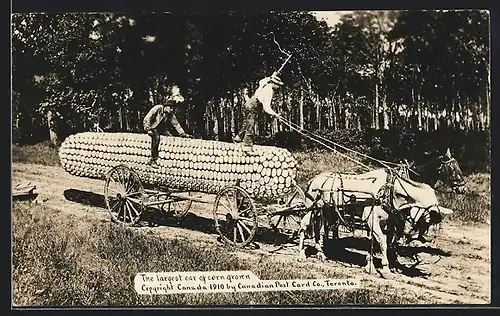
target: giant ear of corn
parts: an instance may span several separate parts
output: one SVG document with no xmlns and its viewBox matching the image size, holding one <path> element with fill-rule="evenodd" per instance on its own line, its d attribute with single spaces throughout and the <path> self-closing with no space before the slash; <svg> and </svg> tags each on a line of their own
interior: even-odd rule
<svg viewBox="0 0 500 316">
<path fill-rule="evenodd" d="M 165 136 L 160 137 L 158 168 L 151 167 L 148 163 L 151 156 L 151 137 L 146 134 L 124 133 L 83 132 L 67 137 L 60 147 L 59 154 L 62 167 L 71 174 L 84 177 L 105 179 L 108 171 L 115 166 L 122 164 L 134 169 L 144 183 L 189 191 L 196 191 L 208 193 L 216 193 L 226 186 L 237 185 L 246 190 L 254 199 L 267 199 L 283 195 L 296 185 L 296 161 L 288 150 L 276 147 L 254 145 L 254 152 L 250 154 L 244 152 L 241 145 L 226 142 Z"/>
</svg>

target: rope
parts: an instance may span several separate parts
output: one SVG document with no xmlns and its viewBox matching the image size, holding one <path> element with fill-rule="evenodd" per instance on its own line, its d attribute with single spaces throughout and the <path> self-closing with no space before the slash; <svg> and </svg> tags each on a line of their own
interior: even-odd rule
<svg viewBox="0 0 500 316">
<path fill-rule="evenodd" d="M 319 135 L 313 133 L 301 128 L 297 125 L 291 122 L 285 120 L 285 119 L 278 115 L 278 119 L 284 124 L 288 126 L 302 135 L 303 135 L 317 143 L 342 155 L 350 160 L 354 160 L 354 159 L 341 153 L 337 150 L 332 148 L 324 143 L 325 142 L 331 145 L 339 147 L 345 150 L 356 154 L 374 161 L 379 163 L 383 166 L 389 169 L 394 169 L 387 164 L 383 161 L 364 154 L 348 148 L 330 140 Z M 374 170 L 358 161 L 354 161 L 359 164 L 360 164 L 369 170 Z M 401 164 L 392 163 L 390 164 L 397 165 Z M 319 138 L 314 140 L 314 137 Z M 310 133 L 312 135 L 306 135 Z"/>
<path fill-rule="evenodd" d="M 337 153 L 351 161 L 357 164 L 370 171 L 373 170 L 373 169 L 355 159 L 352 158 L 340 152 L 334 148 L 324 143 L 305 133 L 297 128 L 296 128 L 290 123 L 285 120 L 279 116 L 278 115 L 278 119 L 284 124 L 288 126 L 292 129 L 296 131 L 300 134 L 313 141 L 318 143 L 326 148 L 327 148 Z"/>
<path fill-rule="evenodd" d="M 294 130 L 298 132 L 302 135 L 304 135 L 304 133 L 308 133 L 312 135 L 311 137 L 305 136 L 317 143 L 321 144 L 327 148 L 332 149 L 327 146 L 321 142 L 315 139 L 310 138 L 315 137 L 321 140 L 330 144 L 331 145 L 339 147 L 345 150 L 356 154 L 378 163 L 388 169 L 393 170 L 395 169 L 389 165 L 397 166 L 401 166 L 401 163 L 395 163 L 375 158 L 370 156 L 348 148 L 319 135 L 313 133 L 302 128 L 293 122 L 287 121 L 282 117 L 278 115 L 278 119 L 283 123 L 288 126 L 289 126 Z M 408 170 L 418 176 L 419 174 L 410 168 L 407 163 Z M 342 155 L 338 150 L 333 149 L 336 152 Z M 373 170 L 373 168 L 366 167 L 370 170 Z M 347 156 L 349 159 L 353 159 Z"/>
<path fill-rule="evenodd" d="M 300 128 L 301 130 L 302 131 L 313 135 L 319 139 L 330 144 L 331 145 L 336 146 L 348 151 L 365 157 L 370 159 L 374 160 L 376 159 L 372 158 L 371 157 L 358 152 L 350 149 L 346 147 L 332 141 L 326 138 L 319 135 L 313 133 L 302 128 L 301 128 L 296 124 L 292 122 L 289 122 L 289 124 L 294 126 L 296 130 Z M 285 120 L 281 117 L 278 118 L 283 122 Z M 321 142 L 317 142 L 320 143 L 321 145 Z"/>
<path fill-rule="evenodd" d="M 314 136 L 319 138 L 320 139 L 343 149 L 364 157 L 376 162 L 389 169 L 395 169 L 388 166 L 391 165 L 396 166 L 400 166 L 400 163 L 395 163 L 379 159 L 374 158 L 356 151 L 352 150 L 334 142 L 319 135 L 314 135 Z M 301 76 L 304 81 L 307 81 L 300 67 L 300 65 L 297 65 L 299 72 Z M 418 176 L 419 174 L 410 168 L 407 163 L 408 170 Z M 302 90 L 308 94 L 312 94 L 308 91 L 303 89 Z M 296 125 L 294 126 L 297 128 L 303 129 Z"/>
</svg>

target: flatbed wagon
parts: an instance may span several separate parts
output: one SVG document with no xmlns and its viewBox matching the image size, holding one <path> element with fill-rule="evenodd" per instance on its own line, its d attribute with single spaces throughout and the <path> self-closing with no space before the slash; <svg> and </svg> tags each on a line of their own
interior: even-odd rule
<svg viewBox="0 0 500 316">
<path fill-rule="evenodd" d="M 63 144 L 59 154 L 63 168 L 74 175 L 101 179 L 105 180 L 104 189 L 105 202 L 111 219 L 115 222 L 130 226 L 136 224 L 144 213 L 154 209 L 167 213 L 180 220 L 185 217 L 194 203 L 211 204 L 215 229 L 225 244 L 240 247 L 247 245 L 252 241 L 260 225 L 267 225 L 279 232 L 292 236 L 298 232 L 301 213 L 306 212 L 304 191 L 295 182 L 295 161 L 289 152 L 280 148 L 255 145 L 257 154 L 252 157 L 241 152 L 241 145 L 205 140 L 181 139 L 177 137 L 162 137 L 163 144 L 171 144 L 160 146 L 160 169 L 155 169 L 147 165 L 149 153 L 150 140 L 147 135 L 128 133 L 97 133 L 87 132 L 70 136 Z"/>
</svg>

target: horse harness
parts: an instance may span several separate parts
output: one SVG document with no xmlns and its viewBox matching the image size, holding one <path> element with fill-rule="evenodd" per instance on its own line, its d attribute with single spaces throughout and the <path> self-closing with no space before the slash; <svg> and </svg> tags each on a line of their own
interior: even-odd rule
<svg viewBox="0 0 500 316">
<path fill-rule="evenodd" d="M 354 191 L 349 195 L 344 188 L 344 179 L 341 174 L 335 173 L 331 173 L 325 177 L 325 179 L 319 188 L 314 189 L 312 190 L 322 192 L 313 199 L 313 205 L 316 205 L 321 199 L 327 205 L 335 205 L 334 210 L 340 220 L 344 226 L 352 228 L 353 223 L 348 223 L 345 218 L 346 212 L 347 211 L 341 212 L 338 206 L 354 205 L 356 201 L 356 196 Z M 371 205 L 373 211 L 373 206 L 380 203 L 378 196 L 386 195 L 388 196 L 387 200 L 388 204 L 393 194 L 393 188 L 395 176 L 393 180 L 388 180 L 392 182 L 387 183 L 380 189 Z M 321 215 L 317 212 L 321 212 L 321 208 L 316 208 L 315 217 L 320 216 L 324 219 L 324 215 Z M 336 179 L 340 180 L 340 185 L 335 189 L 333 188 Z M 373 177 L 369 177 L 361 180 L 377 180 Z M 326 187 L 329 180 L 332 180 L 331 187 Z M 354 218 L 354 214 L 349 214 L 352 222 Z M 325 198 L 325 193 L 329 193 L 327 198 Z M 379 192 L 385 192 L 382 194 Z"/>
<path fill-rule="evenodd" d="M 344 180 L 341 174 L 336 173 L 332 173 L 326 176 L 320 187 L 312 190 L 322 192 L 313 199 L 313 207 L 321 200 L 328 205 L 343 206 L 352 205 L 356 202 L 356 198 L 355 194 L 347 194 L 344 188 Z M 387 173 L 387 177 L 385 183 L 378 191 L 374 198 L 370 212 L 373 212 L 373 206 L 380 205 L 384 211 L 388 214 L 390 218 L 395 218 L 398 214 L 396 205 L 394 204 L 395 198 L 394 190 L 396 181 L 400 181 L 400 175 L 391 169 L 386 169 Z M 403 216 L 404 222 L 410 224 L 413 232 L 420 218 L 426 218 L 431 216 L 430 206 L 426 208 L 418 208 L 418 211 L 412 216 Z M 335 212 L 344 226 L 349 227 L 354 223 L 347 223 L 344 212 L 340 212 L 339 207 L 334 207 Z M 316 208 L 312 216 L 324 218 L 322 208 Z M 335 189 L 333 188 L 336 178 L 340 183 L 339 187 Z M 329 180 L 332 180 L 331 187 L 326 187 Z M 404 187 L 405 186 L 401 186 L 408 196 L 410 196 Z M 350 214 L 350 218 L 353 219 L 353 214 Z M 327 198 L 325 193 L 329 193 Z M 373 179 L 370 177 L 365 180 Z M 332 193 L 339 193 L 335 195 Z"/>
</svg>

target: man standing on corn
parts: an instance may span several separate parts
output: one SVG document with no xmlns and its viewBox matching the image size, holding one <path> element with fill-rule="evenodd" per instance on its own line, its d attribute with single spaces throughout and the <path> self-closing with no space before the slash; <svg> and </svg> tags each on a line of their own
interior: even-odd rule
<svg viewBox="0 0 500 316">
<path fill-rule="evenodd" d="M 252 97 L 245 103 L 243 123 L 239 133 L 234 139 L 235 142 L 239 142 L 243 141 L 244 149 L 247 152 L 251 150 L 252 146 L 255 126 L 257 122 L 256 117 L 259 111 L 262 109 L 271 116 L 277 116 L 277 114 L 271 107 L 271 103 L 275 89 L 284 84 L 279 77 L 277 72 L 275 72 L 269 77 L 264 78 L 259 81 L 259 86 Z"/>
<path fill-rule="evenodd" d="M 161 123 L 165 121 L 169 122 L 171 126 L 175 128 L 180 137 L 194 138 L 192 136 L 186 133 L 178 121 L 174 113 L 174 108 L 182 103 L 184 99 L 176 89 L 177 93 L 173 94 L 171 98 L 167 100 L 164 104 L 155 105 L 146 115 L 143 122 L 145 131 L 152 137 L 151 154 L 151 159 L 149 163 L 153 168 L 158 168 L 157 160 L 159 155 L 159 151 L 160 135 L 159 130 L 162 124 Z"/>
</svg>

